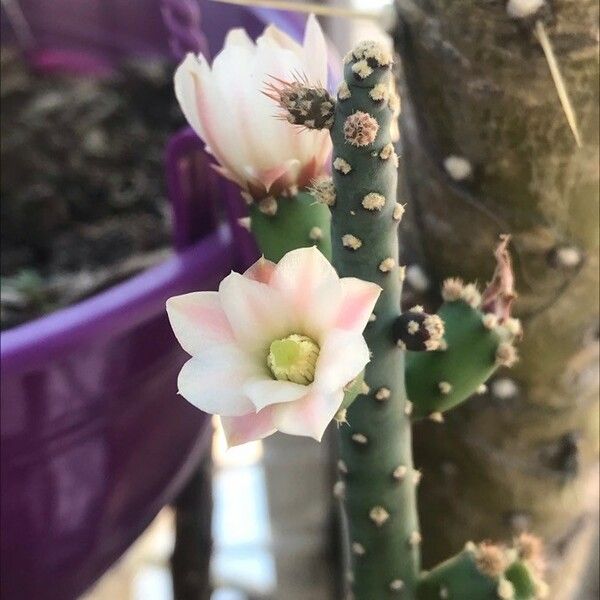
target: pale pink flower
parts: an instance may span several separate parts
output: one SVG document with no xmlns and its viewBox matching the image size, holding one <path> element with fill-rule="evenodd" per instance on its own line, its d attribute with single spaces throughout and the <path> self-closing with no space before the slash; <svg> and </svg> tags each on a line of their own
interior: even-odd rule
<svg viewBox="0 0 600 600">
<path fill-rule="evenodd" d="M 269 26 L 254 44 L 243 29 L 233 29 L 227 36 L 224 47 L 214 60 L 211 69 L 204 56 L 189 54 L 178 68 L 175 75 L 175 90 L 177 98 L 188 121 L 221 166 L 215 167 L 226 177 L 236 182 L 256 199 L 269 195 L 277 196 L 294 186 L 305 187 L 325 171 L 331 149 L 329 131 L 308 131 L 299 136 L 297 129 L 274 117 L 275 109 L 273 103 L 262 91 L 273 77 L 283 80 L 290 80 L 299 75 L 305 76 L 312 83 L 327 84 L 327 48 L 325 38 L 317 21 L 312 15 L 308 21 L 302 46 L 274 26 Z"/>
<path fill-rule="evenodd" d="M 223 280 L 217 292 L 196 292 L 170 298 L 167 302 L 167 310 L 174 333 L 182 346 L 192 357 L 183 367 L 178 378 L 179 393 L 195 406 L 208 413 L 220 415 L 229 445 L 236 445 L 265 437 L 277 431 L 320 439 L 341 405 L 344 395 L 344 386 L 359 375 L 369 360 L 369 351 L 362 334 L 381 290 L 378 285 L 353 278 L 340 278 L 325 257 L 315 248 L 302 248 L 287 253 L 277 265 L 262 258 L 243 275 L 232 273 Z"/>
</svg>

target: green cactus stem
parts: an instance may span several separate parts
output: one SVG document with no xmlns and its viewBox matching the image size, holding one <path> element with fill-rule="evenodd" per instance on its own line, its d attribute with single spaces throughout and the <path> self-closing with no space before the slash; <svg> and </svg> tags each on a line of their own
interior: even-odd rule
<svg viewBox="0 0 600 600">
<path fill-rule="evenodd" d="M 513 596 L 514 600 L 534 600 L 540 597 L 538 593 L 539 586 L 531 569 L 524 561 L 515 561 L 506 571 L 504 575 L 506 579 L 510 582 L 513 587 Z"/>
<path fill-rule="evenodd" d="M 255 237 L 260 250 L 266 258 L 277 263 L 286 253 L 297 248 L 315 246 L 328 258 L 331 259 L 330 224 L 331 216 L 327 206 L 316 201 L 314 195 L 307 190 L 302 190 L 294 196 L 279 198 L 268 197 L 257 203 L 252 203 L 250 207 L 249 228 Z"/>
<path fill-rule="evenodd" d="M 414 470 L 412 461 L 410 421 L 403 376 L 403 351 L 393 342 L 392 325 L 400 313 L 401 270 L 398 264 L 398 225 L 403 208 L 396 203 L 397 161 L 390 132 L 396 100 L 391 81 L 391 56 L 376 44 L 367 42 L 358 46 L 345 60 L 345 79 L 339 90 L 331 133 L 333 144 L 333 177 L 336 201 L 331 205 L 333 263 L 339 274 L 377 283 L 383 290 L 364 334 L 373 356 L 365 371 L 366 389 L 347 410 L 347 426 L 340 427 L 341 451 L 340 473 L 345 483 L 345 505 L 348 518 L 352 561 L 349 575 L 355 600 L 381 600 L 389 598 L 413 598 L 420 565 L 419 550 L 420 539 L 415 490 L 420 474 Z"/>
<path fill-rule="evenodd" d="M 423 574 L 419 582 L 417 598 L 423 600 L 467 599 L 472 600 L 498 600 L 497 590 L 498 586 L 498 577 L 493 577 L 481 571 L 476 564 L 475 555 L 473 551 L 467 549 L 437 566 L 430 571 Z"/>
<path fill-rule="evenodd" d="M 510 367 L 517 359 L 517 353 L 513 345 L 514 340 L 522 335 L 520 322 L 510 316 L 510 307 L 515 297 L 511 262 L 507 247 L 509 240 L 508 236 L 503 236 L 495 253 L 497 264 L 494 276 L 482 296 L 474 283 L 465 285 L 458 279 L 449 279 L 444 282 L 442 294 L 445 300 L 437 315 L 444 323 L 445 331 L 443 340 L 437 342 L 438 348 L 432 352 L 409 352 L 406 361 L 406 384 L 408 396 L 414 406 L 413 415 L 414 419 L 440 414 L 460 404 L 477 392 L 485 392 L 485 382 L 501 366 Z M 406 327 L 397 333 L 403 340 L 407 340 Z M 414 315 L 409 322 L 416 323 L 418 315 Z M 417 338 L 423 327 L 412 336 Z"/>
<path fill-rule="evenodd" d="M 455 301 L 445 302 L 437 313 L 445 325 L 445 334 L 441 349 L 431 352 L 409 352 L 406 361 L 406 384 L 408 396 L 413 404 L 413 418 L 423 418 L 435 413 L 444 412 L 460 404 L 477 392 L 485 392 L 484 384 L 500 365 L 510 366 L 516 358 L 516 352 L 513 347 L 514 331 L 505 325 L 500 325 L 494 317 L 486 319 L 486 315 L 463 300 L 459 299 Z"/>
<path fill-rule="evenodd" d="M 467 543 L 462 552 L 437 566 L 430 571 L 422 574 L 418 585 L 417 600 L 542 600 L 547 597 L 548 589 L 543 579 L 541 558 L 537 553 L 541 551 L 541 544 L 537 538 L 528 534 L 522 534 L 511 548 L 485 542 L 477 545 L 472 542 Z M 530 551 L 535 548 L 534 554 Z"/>
<path fill-rule="evenodd" d="M 346 504 L 347 541 L 352 555 L 348 578 L 355 600 L 413 599 L 418 598 L 512 599 L 516 586 L 503 575 L 507 565 L 503 550 L 484 545 L 455 557 L 419 580 L 421 539 L 416 504 L 416 490 L 421 474 L 413 468 L 411 440 L 411 414 L 416 405 L 418 417 L 433 413 L 438 415 L 471 394 L 499 364 L 508 365 L 516 360 L 516 352 L 509 340 L 516 335 L 517 322 L 509 317 L 510 305 L 515 296 L 506 235 L 495 253 L 499 264 L 483 299 L 474 285 L 464 286 L 460 280 L 448 280 L 444 290 L 446 302 L 439 315 L 428 315 L 418 306 L 402 316 L 399 308 L 404 270 L 398 263 L 398 226 L 405 208 L 396 201 L 398 160 L 392 141 L 392 126 L 399 107 L 391 76 L 391 55 L 375 42 L 363 42 L 345 58 L 344 78 L 335 101 L 323 90 L 297 82 L 272 86 L 268 94 L 278 102 L 292 124 L 312 129 L 330 129 L 333 146 L 333 178 L 316 181 L 312 193 L 317 200 L 331 209 L 331 243 L 333 264 L 341 277 L 354 277 L 378 284 L 383 289 L 364 334 L 372 356 L 365 370 L 364 382 L 350 384 L 344 405 L 336 417 L 340 427 L 341 458 L 338 464 L 341 479 L 334 488 L 335 495 Z M 414 354 L 407 376 L 414 398 L 409 402 L 405 388 L 404 356 L 406 348 L 423 351 Z M 515 565 L 510 575 L 516 580 L 524 573 Z"/>
</svg>

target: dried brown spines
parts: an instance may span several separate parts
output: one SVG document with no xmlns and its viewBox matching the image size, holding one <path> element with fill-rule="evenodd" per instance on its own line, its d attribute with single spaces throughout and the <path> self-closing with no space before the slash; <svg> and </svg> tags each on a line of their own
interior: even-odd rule
<svg viewBox="0 0 600 600">
<path fill-rule="evenodd" d="M 312 181 L 311 186 L 308 190 L 311 195 L 319 202 L 331 207 L 335 205 L 336 199 L 336 191 L 331 177 L 327 176 L 322 176 Z"/>
<path fill-rule="evenodd" d="M 486 288 L 482 297 L 481 304 L 483 312 L 496 314 L 501 323 L 510 318 L 511 308 L 514 301 L 517 297 L 514 286 L 514 275 L 512 266 L 512 262 L 508 248 L 510 241 L 510 236 L 506 235 L 500 235 L 500 242 L 495 250 L 496 268 L 491 281 Z"/>
<path fill-rule="evenodd" d="M 375 140 L 379 127 L 377 120 L 367 113 L 361 111 L 358 111 L 348 116 L 344 124 L 344 136 L 346 141 L 350 144 L 357 147 L 362 147 L 372 144 Z"/>
</svg>

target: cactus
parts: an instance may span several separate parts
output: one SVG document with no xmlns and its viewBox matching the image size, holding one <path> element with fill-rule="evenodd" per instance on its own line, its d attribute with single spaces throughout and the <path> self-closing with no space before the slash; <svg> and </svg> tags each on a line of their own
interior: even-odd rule
<svg viewBox="0 0 600 600">
<path fill-rule="evenodd" d="M 462 599 L 493 600 L 541 600 L 547 597 L 548 591 L 542 577 L 544 568 L 541 552 L 541 542 L 536 538 L 528 534 L 522 534 L 511 548 L 485 542 L 476 545 L 472 542 L 467 543 L 463 551 L 428 572 L 423 573 L 418 583 L 417 594 L 418 600 Z"/>
<path fill-rule="evenodd" d="M 398 100 L 391 81 L 391 56 L 375 42 L 362 42 L 345 58 L 344 78 L 335 101 L 324 91 L 301 82 L 283 83 L 275 96 L 293 124 L 309 128 L 330 129 L 333 146 L 333 180 L 316 182 L 312 194 L 331 209 L 331 243 L 333 263 L 341 277 L 355 277 L 378 284 L 383 289 L 364 334 L 372 355 L 362 381 L 358 379 L 348 386 L 346 399 L 338 415 L 341 457 L 338 466 L 341 478 L 333 492 L 344 501 L 348 519 L 346 536 L 352 558 L 348 578 L 355 600 L 445 598 L 443 589 L 457 591 L 451 597 L 478 600 L 493 598 L 532 600 L 538 588 L 527 585 L 529 568 L 515 553 L 515 560 L 504 560 L 505 552 L 481 544 L 476 553 L 465 553 L 420 576 L 420 535 L 415 492 L 421 475 L 413 466 L 411 440 L 411 412 L 418 416 L 438 414 L 461 402 L 483 383 L 499 364 L 509 365 L 518 358 L 511 341 L 520 334 L 520 324 L 509 316 L 514 297 L 512 271 L 505 235 L 496 251 L 497 267 L 491 282 L 482 297 L 474 284 L 465 285 L 458 279 L 448 280 L 444 288 L 446 302 L 438 315 L 428 315 L 418 306 L 401 315 L 400 304 L 404 268 L 399 265 L 398 226 L 405 208 L 396 201 L 398 159 L 392 141 L 392 127 Z M 414 350 L 406 377 L 414 398 L 408 399 L 405 388 L 404 358 L 406 349 Z M 501 567 L 492 573 L 479 568 L 496 555 L 502 556 Z"/>
<path fill-rule="evenodd" d="M 316 245 L 325 256 L 331 258 L 330 227 L 330 213 L 326 206 L 316 202 L 314 196 L 306 190 L 301 190 L 294 196 L 277 199 L 270 197 L 265 198 L 259 202 L 250 204 L 249 228 L 256 238 L 259 247 L 264 256 L 270 260 L 277 262 L 289 251 L 298 248 Z"/>
<path fill-rule="evenodd" d="M 345 60 L 345 80 L 340 87 L 331 133 L 334 146 L 333 175 L 337 201 L 332 207 L 332 240 L 333 262 L 341 276 L 352 276 L 377 283 L 383 290 L 365 335 L 373 356 L 365 372 L 365 381 L 370 390 L 349 407 L 347 417 L 350 426 L 340 428 L 342 473 L 345 484 L 345 498 L 349 521 L 349 535 L 353 557 L 352 575 L 354 594 L 357 599 L 392 598 L 403 592 L 408 599 L 413 596 L 419 570 L 419 544 L 420 540 L 415 491 L 419 476 L 412 465 L 410 420 L 403 378 L 403 353 L 394 342 L 391 330 L 400 310 L 401 280 L 402 271 L 398 264 L 398 224 L 402 215 L 402 207 L 396 204 L 397 158 L 392 143 L 390 129 L 396 97 L 391 88 L 390 56 L 374 43 L 359 45 Z"/>
<path fill-rule="evenodd" d="M 487 320 L 485 314 L 461 300 L 444 303 L 438 313 L 445 323 L 445 333 L 443 349 L 432 352 L 408 352 L 406 364 L 406 383 L 408 396 L 414 405 L 413 418 L 421 418 L 453 408 L 477 392 L 485 391 L 485 383 L 499 365 L 510 365 L 516 356 L 511 343 L 512 335 L 506 326 L 497 324 L 493 319 Z"/>
<path fill-rule="evenodd" d="M 421 312 L 408 312 L 403 315 L 395 330 L 396 338 L 403 344 L 418 342 L 425 333 L 427 338 L 422 344 L 433 345 L 434 352 L 408 352 L 406 364 L 406 384 L 408 396 L 414 406 L 413 419 L 431 416 L 439 418 L 440 414 L 458 405 L 474 394 L 486 392 L 485 382 L 499 366 L 511 367 L 518 358 L 512 342 L 521 335 L 521 325 L 518 320 L 510 317 L 510 307 L 515 297 L 512 279 L 512 269 L 507 248 L 509 238 L 504 236 L 496 251 L 497 266 L 493 277 L 482 298 L 475 284 L 464 285 L 459 279 L 449 279 L 444 282 L 442 294 L 445 300 L 436 317 L 444 323 L 444 338 L 440 341 L 436 336 L 440 331 L 439 325 L 431 325 L 433 317 Z M 416 329 L 419 319 L 423 320 L 423 325 Z M 410 323 L 416 330 L 411 332 Z M 408 347 L 412 351 L 418 348 Z"/>
</svg>

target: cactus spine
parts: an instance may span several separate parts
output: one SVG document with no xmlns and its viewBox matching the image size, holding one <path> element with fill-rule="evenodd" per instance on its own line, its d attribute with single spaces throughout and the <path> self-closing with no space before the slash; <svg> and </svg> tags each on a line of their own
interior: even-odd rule
<svg viewBox="0 0 600 600">
<path fill-rule="evenodd" d="M 342 469 L 353 559 L 352 574 L 354 597 L 358 600 L 372 600 L 398 597 L 413 598 L 419 568 L 419 544 L 420 540 L 415 491 L 419 475 L 413 469 L 409 410 L 404 387 L 403 351 L 395 344 L 391 334 L 392 326 L 400 311 L 401 271 L 398 265 L 398 225 L 401 214 L 396 204 L 397 158 L 392 145 L 390 130 L 395 95 L 391 94 L 391 58 L 374 43 L 364 43 L 348 56 L 345 62 L 345 79 L 340 89 L 331 134 L 333 142 L 333 176 L 337 199 L 332 208 L 332 241 L 333 263 L 341 277 L 350 276 L 377 283 L 383 290 L 365 334 L 373 358 L 366 368 L 365 381 L 371 392 L 362 395 L 349 407 L 347 417 L 349 426 L 340 428 Z"/>
</svg>

